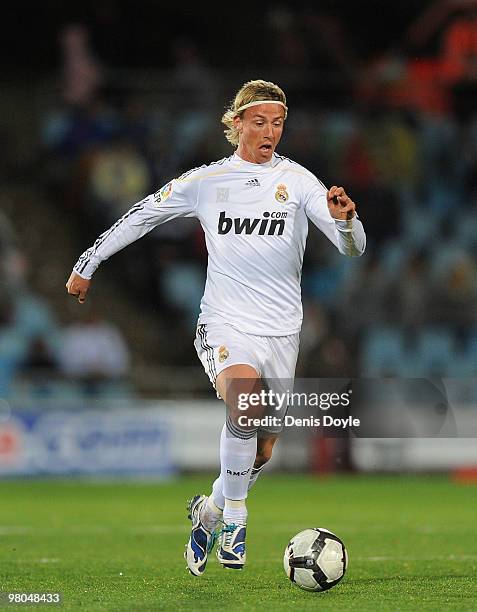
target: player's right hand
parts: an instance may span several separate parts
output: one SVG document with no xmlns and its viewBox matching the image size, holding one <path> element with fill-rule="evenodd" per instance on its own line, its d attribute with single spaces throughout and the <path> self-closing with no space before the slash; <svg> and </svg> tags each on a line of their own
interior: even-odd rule
<svg viewBox="0 0 477 612">
<path fill-rule="evenodd" d="M 87 293 L 88 293 L 91 282 L 89 279 L 85 279 L 80 276 L 73 270 L 66 284 L 66 288 L 69 294 L 77 297 L 79 303 L 81 304 L 85 302 Z"/>
</svg>

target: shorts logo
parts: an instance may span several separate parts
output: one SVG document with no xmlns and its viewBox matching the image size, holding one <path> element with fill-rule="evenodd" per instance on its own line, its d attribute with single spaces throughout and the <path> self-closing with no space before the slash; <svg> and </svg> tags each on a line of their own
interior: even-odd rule
<svg viewBox="0 0 477 612">
<path fill-rule="evenodd" d="M 156 204 L 160 204 L 159 203 L 164 201 L 169 198 L 173 190 L 173 182 L 171 181 L 162 187 L 161 189 L 154 193 L 154 200 Z"/>
<path fill-rule="evenodd" d="M 220 346 L 218 350 L 219 356 L 218 358 L 220 363 L 223 363 L 229 356 L 229 352 L 228 350 L 224 345 Z"/>
<path fill-rule="evenodd" d="M 275 199 L 279 202 L 283 204 L 285 204 L 288 200 L 289 196 L 287 190 L 287 186 L 283 184 L 279 184 L 277 187 L 277 190 L 275 194 Z"/>
</svg>

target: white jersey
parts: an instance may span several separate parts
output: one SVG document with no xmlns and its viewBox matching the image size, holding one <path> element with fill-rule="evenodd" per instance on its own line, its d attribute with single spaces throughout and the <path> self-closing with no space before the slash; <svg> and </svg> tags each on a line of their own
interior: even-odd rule
<svg viewBox="0 0 477 612">
<path fill-rule="evenodd" d="M 127 245 L 138 239 L 158 225 L 178 217 L 198 217 L 204 231 L 208 253 L 207 277 L 198 323 L 227 323 L 247 333 L 265 336 L 282 336 L 295 333 L 301 329 L 302 313 L 300 280 L 309 218 L 344 255 L 357 256 L 364 252 L 366 240 L 362 224 L 356 217 L 349 221 L 334 220 L 328 210 L 325 187 L 313 174 L 295 162 L 275 154 L 269 163 L 257 164 L 244 161 L 236 153 L 230 157 L 192 170 L 173 180 L 135 205 L 107 231 L 80 257 L 73 269 L 84 278 L 90 278 L 100 263 Z"/>
</svg>

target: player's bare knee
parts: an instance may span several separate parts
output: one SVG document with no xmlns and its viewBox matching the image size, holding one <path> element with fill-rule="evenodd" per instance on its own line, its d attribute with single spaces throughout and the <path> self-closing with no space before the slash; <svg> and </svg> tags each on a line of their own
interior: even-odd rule
<svg viewBox="0 0 477 612">
<path fill-rule="evenodd" d="M 258 373 L 253 367 L 246 364 L 237 364 L 222 371 L 217 379 L 217 388 L 227 407 L 227 420 L 232 423 L 235 427 L 243 429 L 247 431 L 257 428 L 256 419 L 260 419 L 263 415 L 266 407 L 256 399 L 261 397 L 261 391 L 263 388 L 263 382 Z"/>
</svg>

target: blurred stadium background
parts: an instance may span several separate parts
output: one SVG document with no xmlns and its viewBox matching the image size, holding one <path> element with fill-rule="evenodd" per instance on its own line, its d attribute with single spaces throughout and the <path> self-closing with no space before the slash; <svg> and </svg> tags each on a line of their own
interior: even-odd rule
<svg viewBox="0 0 477 612">
<path fill-rule="evenodd" d="M 205 278 L 206 254 L 201 227 L 193 220 L 176 221 L 160 227 L 103 265 L 95 276 L 91 295 L 84 307 L 65 295 L 64 284 L 77 257 L 132 204 L 185 170 L 232 153 L 219 124 L 224 107 L 245 80 L 262 77 L 279 83 L 287 93 L 290 111 L 279 152 L 305 165 L 329 185 L 342 183 L 357 203 L 368 235 L 368 252 L 357 261 L 340 257 L 318 231 L 310 230 L 303 274 L 304 323 L 297 377 L 416 377 L 459 380 L 456 404 L 475 420 L 477 345 L 477 2 L 404 0 L 397 3 L 328 1 L 317 3 L 241 4 L 234 17 L 200 7 L 179 8 L 145 1 L 100 0 L 68 3 L 57 1 L 11 4 L 2 9 L 2 76 L 0 106 L 0 475 L 103 473 L 158 474 L 215 469 L 223 414 L 193 349 L 194 328 Z M 286 435 L 270 469 L 311 471 L 467 469 L 477 465 L 475 440 L 392 442 L 320 441 L 310 432 Z"/>
</svg>

